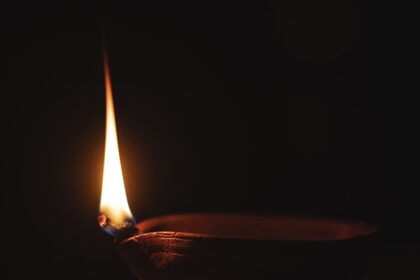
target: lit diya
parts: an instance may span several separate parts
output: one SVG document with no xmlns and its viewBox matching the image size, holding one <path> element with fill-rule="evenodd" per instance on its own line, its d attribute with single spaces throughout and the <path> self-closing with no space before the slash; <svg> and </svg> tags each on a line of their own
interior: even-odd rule
<svg viewBox="0 0 420 280">
<path fill-rule="evenodd" d="M 351 280 L 361 279 L 367 270 L 378 239 L 377 228 L 361 221 L 342 220 L 302 217 L 275 217 L 222 213 L 209 213 L 181 214 L 152 218 L 136 224 L 127 202 L 119 153 L 109 68 L 105 53 L 106 125 L 106 135 L 104 169 L 99 221 L 100 227 L 114 238 L 116 246 L 126 264 L 138 279 L 150 280 L 191 279 L 197 280 L 216 279 L 295 279 Z"/>
</svg>

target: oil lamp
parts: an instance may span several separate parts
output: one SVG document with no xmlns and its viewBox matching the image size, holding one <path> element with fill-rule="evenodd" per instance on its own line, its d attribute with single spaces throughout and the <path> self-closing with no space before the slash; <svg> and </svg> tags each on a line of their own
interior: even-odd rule
<svg viewBox="0 0 420 280">
<path fill-rule="evenodd" d="M 217 214 L 203 213 L 180 214 L 151 218 L 136 224 L 127 201 L 119 153 L 115 115 L 112 94 L 109 66 L 106 52 L 104 56 L 106 104 L 106 130 L 105 153 L 99 223 L 102 229 L 113 237 L 117 249 L 132 272 L 138 279 L 153 280 L 165 280 L 182 279 L 186 280 L 227 279 L 287 279 L 291 280 L 316 279 L 330 280 L 343 279 L 351 280 L 361 279 L 366 270 L 377 243 L 377 228 L 360 221 L 324 219 L 320 218 L 282 216 L 278 217 L 222 213 Z"/>
</svg>

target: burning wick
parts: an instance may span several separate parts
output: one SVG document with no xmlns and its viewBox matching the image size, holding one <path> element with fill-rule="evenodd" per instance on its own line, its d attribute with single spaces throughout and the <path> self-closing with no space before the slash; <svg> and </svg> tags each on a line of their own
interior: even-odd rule
<svg viewBox="0 0 420 280">
<path fill-rule="evenodd" d="M 121 224 L 114 224 L 106 215 L 102 214 L 101 213 L 98 217 L 98 221 L 101 228 L 107 233 L 113 237 L 114 237 L 117 242 L 131 237 L 136 235 L 140 232 L 139 231 L 135 226 L 135 221 L 133 220 L 127 220 L 125 223 Z"/>
<path fill-rule="evenodd" d="M 135 235 L 138 231 L 135 225 L 135 220 L 129 207 L 126 195 L 124 182 L 119 152 L 115 115 L 108 59 L 106 49 L 104 49 L 104 66 L 105 82 L 106 104 L 106 131 L 105 152 L 100 209 L 100 214 L 98 218 L 99 224 L 103 230 L 112 236 L 117 240 L 121 240 Z"/>
</svg>

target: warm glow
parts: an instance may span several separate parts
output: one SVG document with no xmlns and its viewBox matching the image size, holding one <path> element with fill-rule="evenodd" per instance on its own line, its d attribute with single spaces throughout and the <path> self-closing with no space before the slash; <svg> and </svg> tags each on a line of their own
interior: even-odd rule
<svg viewBox="0 0 420 280">
<path fill-rule="evenodd" d="M 116 125 L 114 108 L 110 76 L 109 66 L 106 53 L 104 55 L 105 83 L 106 99 L 106 130 L 105 153 L 103 175 L 101 200 L 100 205 L 100 212 L 108 217 L 115 226 L 123 225 L 127 219 L 132 219 L 132 215 L 127 201 L 123 176 L 120 159 L 118 144 Z"/>
</svg>

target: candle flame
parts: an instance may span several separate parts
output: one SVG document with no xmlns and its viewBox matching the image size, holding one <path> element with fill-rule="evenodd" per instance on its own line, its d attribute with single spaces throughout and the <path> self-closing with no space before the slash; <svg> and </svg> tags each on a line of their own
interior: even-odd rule
<svg viewBox="0 0 420 280">
<path fill-rule="evenodd" d="M 104 51 L 104 64 L 106 103 L 106 130 L 105 153 L 103 174 L 101 200 L 100 203 L 100 212 L 106 216 L 114 225 L 119 226 L 123 225 L 128 220 L 134 220 L 130 210 L 127 199 L 126 194 L 120 158 L 118 144 L 114 106 L 112 94 L 109 65 L 106 51 Z"/>
</svg>

